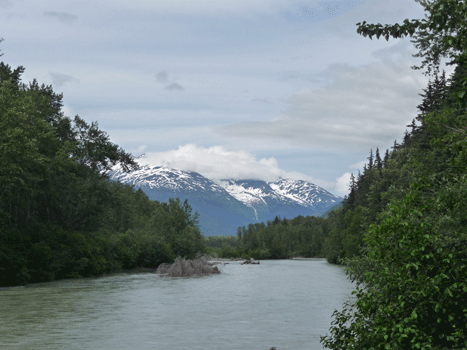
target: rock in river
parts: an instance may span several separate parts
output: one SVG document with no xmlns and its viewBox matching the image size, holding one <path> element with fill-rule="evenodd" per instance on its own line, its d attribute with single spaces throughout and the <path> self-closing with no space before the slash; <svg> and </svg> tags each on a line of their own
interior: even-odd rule
<svg viewBox="0 0 467 350">
<path fill-rule="evenodd" d="M 220 274 L 220 271 L 217 266 L 210 262 L 207 257 L 202 257 L 192 260 L 188 260 L 178 257 L 173 264 L 168 264 L 164 263 L 158 266 L 156 273 L 160 275 L 164 275 L 172 277 L 188 277 L 198 275 L 203 275 Z"/>
</svg>

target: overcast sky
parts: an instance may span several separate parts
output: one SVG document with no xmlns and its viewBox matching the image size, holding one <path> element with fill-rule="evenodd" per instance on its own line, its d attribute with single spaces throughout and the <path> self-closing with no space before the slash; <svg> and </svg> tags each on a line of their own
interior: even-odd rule
<svg viewBox="0 0 467 350">
<path fill-rule="evenodd" d="M 410 39 L 370 40 L 357 34 L 356 22 L 391 23 L 425 16 L 422 7 L 413 0 L 349 0 L 345 1 L 293 0 L 44 0 L 0 0 L 0 37 L 6 40 L 0 44 L 4 62 L 14 67 L 21 65 L 26 67 L 25 82 L 35 78 L 41 83 L 52 84 L 56 92 L 64 92 L 64 112 L 71 117 L 77 114 L 89 122 L 94 121 L 111 136 L 111 140 L 136 156 L 146 153 L 146 162 L 199 172 L 213 179 L 232 178 L 250 178 L 272 180 L 280 176 L 309 180 L 342 197 L 347 192 L 349 175 L 361 168 L 371 149 L 379 147 L 382 153 L 397 140 L 401 140 L 406 127 L 416 115 L 421 93 L 428 81 L 421 71 L 414 71 L 410 67 L 420 63 Z"/>
</svg>

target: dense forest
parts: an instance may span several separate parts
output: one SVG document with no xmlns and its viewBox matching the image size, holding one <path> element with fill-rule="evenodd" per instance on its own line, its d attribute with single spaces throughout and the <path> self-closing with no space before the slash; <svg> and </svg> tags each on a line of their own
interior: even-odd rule
<svg viewBox="0 0 467 350">
<path fill-rule="evenodd" d="M 261 223 L 249 224 L 248 227 L 239 227 L 237 231 L 237 236 L 212 236 L 206 238 L 206 243 L 212 252 L 223 258 L 241 258 L 245 259 L 249 258 L 260 259 L 286 259 L 294 257 L 325 257 L 325 242 L 330 230 L 330 221 L 321 217 L 307 216 L 308 217 L 299 216 L 291 219 L 277 217 L 273 220 L 266 223 Z"/>
<path fill-rule="evenodd" d="M 109 141 L 109 136 L 94 123 L 90 125 L 78 116 L 71 119 L 62 113 L 62 95 L 54 92 L 51 86 L 40 85 L 35 80 L 28 84 L 21 82 L 22 66 L 14 69 L 2 62 L 0 66 L 0 287 L 65 278 L 97 275 L 114 271 L 143 267 L 153 268 L 164 262 L 172 262 L 178 255 L 190 258 L 205 250 L 205 243 L 197 224 L 197 215 L 193 213 L 188 203 L 173 199 L 165 203 L 151 201 L 141 190 L 135 191 L 132 187 L 108 180 L 106 173 L 117 163 L 125 170 L 136 169 L 137 165 L 131 155 Z"/>
<path fill-rule="evenodd" d="M 370 38 L 398 38 L 410 35 L 419 52 L 414 56 L 423 58 L 422 64 L 415 69 L 423 69 L 432 78 L 421 94 L 423 101 L 418 107 L 418 116 L 410 125 L 400 144 L 395 142 L 393 148 L 381 157 L 379 150 L 370 153 L 367 165 L 361 174 L 351 180 L 350 191 L 341 210 L 331 214 L 333 228 L 330 232 L 328 258 L 333 261 L 344 261 L 350 278 L 358 284 L 354 301 L 347 302 L 341 311 L 336 311 L 330 334 L 320 340 L 329 349 L 467 349 L 467 100 L 467 3 L 462 0 L 419 0 L 427 13 L 424 20 L 406 20 L 401 24 L 388 25 L 359 23 L 357 33 Z M 440 67 L 443 57 L 456 69 L 448 79 Z"/>
</svg>

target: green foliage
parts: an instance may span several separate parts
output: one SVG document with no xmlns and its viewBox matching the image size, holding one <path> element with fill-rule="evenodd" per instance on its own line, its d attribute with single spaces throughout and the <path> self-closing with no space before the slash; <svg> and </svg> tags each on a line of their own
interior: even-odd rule
<svg viewBox="0 0 467 350">
<path fill-rule="evenodd" d="M 235 236 L 211 236 L 205 238 L 205 241 L 207 248 L 208 253 L 215 255 L 221 258 L 248 258 L 244 251 L 239 248 L 239 238 Z"/>
<path fill-rule="evenodd" d="M 22 66 L 14 70 L 6 64 L 0 62 L 0 286 L 4 286 L 46 281 L 62 278 L 99 275 L 107 272 L 138 267 L 156 268 L 160 263 L 173 261 L 177 255 L 192 257 L 206 249 L 197 224 L 197 215 L 192 215 L 190 205 L 174 199 L 167 203 L 151 202 L 141 190 L 135 191 L 132 187 L 109 181 L 106 174 L 113 166 L 118 165 L 126 171 L 137 168 L 132 156 L 110 141 L 108 135 L 99 129 L 97 123 L 88 124 L 77 115 L 73 120 L 64 116 L 61 110 L 62 96 L 53 92 L 52 87 L 38 84 L 35 80 L 28 85 L 21 83 Z"/>
<path fill-rule="evenodd" d="M 351 183 L 351 190 L 340 211 L 334 214 L 335 224 L 328 243 L 334 262 L 344 257 L 349 277 L 358 284 L 354 301 L 347 302 L 342 311 L 335 311 L 330 335 L 322 337 L 322 344 L 331 349 L 467 349 L 467 272 L 465 265 L 467 258 L 467 151 L 467 115 L 465 107 L 465 88 L 467 76 L 466 47 L 466 2 L 462 0 L 420 0 L 429 14 L 424 21 L 404 21 L 404 25 L 360 25 L 358 32 L 363 35 L 389 36 L 414 35 L 414 42 L 425 62 L 421 63 L 436 75 L 434 81 L 430 81 L 422 96 L 424 100 L 419 107 L 418 124 L 413 121 L 401 144 L 395 143 L 392 152 L 387 152 L 381 168 L 377 172 L 370 166 L 365 168 L 364 173 Z M 450 57 L 456 66 L 453 75 L 448 79 L 438 75 L 440 57 Z M 350 235 L 362 241 L 361 249 L 349 257 L 344 246 Z"/>
<path fill-rule="evenodd" d="M 457 64 L 462 66 L 467 64 L 467 27 L 465 24 L 467 21 L 467 3 L 463 0 L 418 0 L 428 13 L 425 19 L 420 20 L 412 19 L 413 20 L 405 19 L 402 24 L 383 25 L 379 24 L 369 24 L 365 21 L 361 23 L 357 23 L 358 28 L 357 32 L 365 37 L 368 36 L 371 40 L 373 35 L 379 39 L 382 35 L 387 41 L 389 37 L 400 38 L 406 36 L 414 37 L 413 41 L 419 53 L 414 56 L 424 58 L 421 66 L 413 68 L 420 69 L 426 67 L 428 75 L 433 72 L 437 74 L 441 62 L 441 58 L 451 58 L 450 64 Z M 461 107 L 465 109 L 467 105 L 467 79 L 463 79 L 462 83 L 463 88 L 455 94 L 456 98 L 460 103 Z"/>
<path fill-rule="evenodd" d="M 227 237 L 209 237 L 207 240 L 207 245 L 222 257 L 229 258 L 247 258 L 251 257 L 255 259 L 284 259 L 298 256 L 307 257 L 322 257 L 325 241 L 329 231 L 328 221 L 320 217 L 307 217 L 299 216 L 290 220 L 277 217 L 272 222 L 251 224 L 247 227 L 239 227 L 237 233 L 237 237 L 233 236 Z"/>
<path fill-rule="evenodd" d="M 358 279 L 361 283 L 356 293 L 357 300 L 354 305 L 347 304 L 343 311 L 334 313 L 334 321 L 330 336 L 323 338 L 323 344 L 330 349 L 407 349 L 411 348 L 430 349 L 461 349 L 467 346 L 466 334 L 467 324 L 467 271 L 465 267 L 467 256 L 467 234 L 464 215 L 467 208 L 467 178 L 463 176 L 453 182 L 449 181 L 440 185 L 423 179 L 412 185 L 410 191 L 402 200 L 394 201 L 380 217 L 381 223 L 377 226 L 373 224 L 365 239 L 368 246 L 367 255 L 354 261 L 352 271 L 359 274 Z M 357 264 L 364 265 L 363 269 L 356 269 Z"/>
</svg>

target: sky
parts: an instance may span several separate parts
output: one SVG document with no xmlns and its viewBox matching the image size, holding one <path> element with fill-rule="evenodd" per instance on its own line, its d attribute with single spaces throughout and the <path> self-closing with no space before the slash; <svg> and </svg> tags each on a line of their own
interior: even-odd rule
<svg viewBox="0 0 467 350">
<path fill-rule="evenodd" d="M 413 18 L 424 18 L 423 6 L 412 0 L 350 0 L 344 1 L 292 0 L 82 0 L 0 0 L 0 30 L 2 61 L 15 68 L 20 65 L 26 68 L 22 81 L 37 79 L 40 84 L 52 85 L 55 91 L 63 94 L 65 116 L 73 117 L 77 114 L 88 122 L 97 121 L 100 128 L 108 133 L 112 141 L 135 156 L 145 155 L 140 162 L 198 172 L 214 180 L 230 178 L 273 181 L 280 176 L 310 181 L 337 195 L 344 196 L 348 191 L 350 174 L 362 169 L 372 149 L 379 148 L 381 154 L 402 138 L 407 125 L 416 117 L 418 105 L 429 78 L 411 67 L 422 61 L 411 56 L 417 52 L 409 38 L 371 40 L 356 33 L 356 22 L 394 23 Z"/>
</svg>

